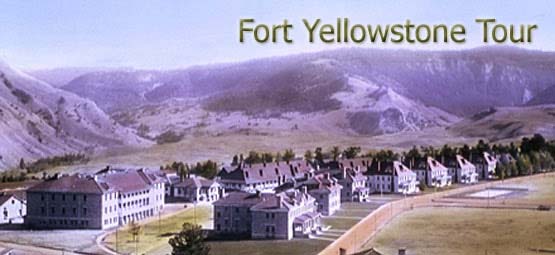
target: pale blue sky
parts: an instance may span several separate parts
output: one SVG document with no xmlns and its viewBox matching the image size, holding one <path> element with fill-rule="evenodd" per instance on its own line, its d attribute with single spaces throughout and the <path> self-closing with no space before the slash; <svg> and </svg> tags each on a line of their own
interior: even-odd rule
<svg viewBox="0 0 555 255">
<path fill-rule="evenodd" d="M 302 23 L 302 18 L 322 18 L 323 22 L 335 23 L 336 17 L 349 17 L 352 23 L 374 24 L 402 23 L 409 18 L 413 23 L 446 24 L 464 23 L 467 29 L 467 44 L 439 44 L 417 45 L 403 44 L 397 47 L 416 49 L 457 49 L 484 46 L 480 40 L 481 28 L 473 19 L 480 17 L 492 17 L 505 24 L 536 23 L 540 28 L 534 33 L 534 43 L 523 47 L 545 50 L 555 50 L 555 2 L 550 0 L 526 1 L 363 1 L 164 1 L 130 1 L 30 0 L 0 0 L 0 58 L 17 67 L 26 69 L 77 66 L 97 66 L 114 67 L 121 66 L 141 68 L 173 68 L 210 63 L 236 61 L 268 56 L 281 55 L 356 45 L 327 45 L 307 43 L 307 33 Z M 296 42 L 291 45 L 281 43 L 275 44 L 239 43 L 238 24 L 239 18 L 255 18 L 258 22 L 277 23 L 286 18 L 294 25 L 292 36 Z M 373 48 L 394 46 L 367 43 L 358 46 Z"/>
</svg>

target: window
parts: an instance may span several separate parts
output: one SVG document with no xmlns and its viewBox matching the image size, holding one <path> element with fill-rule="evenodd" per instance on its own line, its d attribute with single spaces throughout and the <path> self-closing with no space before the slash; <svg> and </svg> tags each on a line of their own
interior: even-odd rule
<svg viewBox="0 0 555 255">
<path fill-rule="evenodd" d="M 87 214 L 87 208 L 83 208 L 83 215 L 86 216 Z"/>
<path fill-rule="evenodd" d="M 46 213 L 45 207 L 41 207 L 41 214 L 43 215 L 47 214 Z"/>
<path fill-rule="evenodd" d="M 73 201 L 77 200 L 76 199 L 76 195 L 74 193 L 73 197 Z"/>
<path fill-rule="evenodd" d="M 51 196 L 51 200 L 54 201 L 55 201 L 55 194 L 52 194 Z"/>
<path fill-rule="evenodd" d="M 55 214 L 55 207 L 51 207 L 51 213 L 54 214 Z"/>
<path fill-rule="evenodd" d="M 41 194 L 41 201 L 44 201 L 45 197 L 44 198 L 44 194 Z"/>
<path fill-rule="evenodd" d="M 66 211 L 65 208 L 62 208 L 62 215 L 65 215 Z"/>
<path fill-rule="evenodd" d="M 77 214 L 77 209 L 75 207 L 72 209 L 73 215 L 75 215 Z"/>
<path fill-rule="evenodd" d="M 84 195 L 83 198 L 83 199 L 86 203 L 87 199 L 87 195 Z"/>
<path fill-rule="evenodd" d="M 64 194 L 62 194 L 62 201 L 65 201 L 66 195 Z"/>
</svg>

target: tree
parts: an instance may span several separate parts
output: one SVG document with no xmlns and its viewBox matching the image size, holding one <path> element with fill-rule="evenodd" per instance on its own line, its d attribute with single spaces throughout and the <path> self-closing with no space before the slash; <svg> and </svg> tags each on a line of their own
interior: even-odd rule
<svg viewBox="0 0 555 255">
<path fill-rule="evenodd" d="M 422 154 L 421 156 L 420 152 L 416 146 L 413 146 L 412 149 L 407 152 L 405 156 L 410 159 L 418 159 L 422 158 Z"/>
<path fill-rule="evenodd" d="M 239 157 L 236 155 L 234 155 L 232 161 L 231 166 L 237 166 L 239 163 Z"/>
<path fill-rule="evenodd" d="M 209 255 L 210 248 L 204 241 L 206 236 L 199 225 L 194 225 L 190 223 L 184 223 L 181 231 L 172 237 L 168 242 L 172 248 L 172 255 Z"/>
<path fill-rule="evenodd" d="M 320 147 L 318 147 L 315 149 L 314 158 L 317 162 L 318 164 L 322 164 L 324 161 L 324 156 L 322 150 L 322 148 Z"/>
<path fill-rule="evenodd" d="M 262 153 L 261 158 L 262 156 L 262 161 L 265 162 L 272 162 L 274 161 L 274 157 L 272 153 L 266 152 L 264 153 Z"/>
<path fill-rule="evenodd" d="M 275 162 L 279 162 L 283 160 L 283 157 L 280 152 L 277 152 L 275 156 Z"/>
<path fill-rule="evenodd" d="M 129 224 L 129 229 L 132 236 L 134 242 L 138 242 L 139 238 L 139 234 L 140 235 L 142 231 L 142 227 L 138 223 L 133 220 Z"/>
<path fill-rule="evenodd" d="M 340 156 L 341 152 L 340 148 L 337 146 L 333 146 L 330 152 L 330 153 L 333 159 L 333 161 L 337 161 L 338 157 Z"/>
<path fill-rule="evenodd" d="M 19 168 L 22 170 L 26 168 L 26 166 L 25 162 L 23 158 L 21 158 L 19 164 Z"/>
<path fill-rule="evenodd" d="M 352 146 L 344 150 L 344 154 L 346 158 L 351 159 L 355 158 L 361 152 L 361 148 L 360 147 L 356 147 Z"/>
<path fill-rule="evenodd" d="M 292 149 L 286 149 L 282 157 L 284 161 L 289 162 L 295 158 L 295 154 Z"/>
<path fill-rule="evenodd" d="M 313 152 L 311 150 L 307 150 L 304 154 L 304 159 L 309 162 L 313 162 L 312 161 L 314 158 Z"/>
</svg>

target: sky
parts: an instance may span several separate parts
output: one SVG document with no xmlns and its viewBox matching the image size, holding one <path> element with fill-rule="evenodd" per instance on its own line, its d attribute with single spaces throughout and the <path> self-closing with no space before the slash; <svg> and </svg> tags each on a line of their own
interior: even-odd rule
<svg viewBox="0 0 555 255">
<path fill-rule="evenodd" d="M 548 51 L 555 51 L 555 1 L 547 0 L 525 1 L 508 0 L 490 1 L 428 1 L 424 0 L 412 1 L 357 1 L 256 1 L 252 0 L 222 1 L 167 1 L 125 0 L 116 1 L 92 0 L 88 1 L 76 0 L 0 0 L 0 59 L 13 66 L 24 69 L 47 69 L 61 67 L 127 67 L 157 69 L 167 69 L 222 62 L 234 62 L 257 58 L 331 49 L 339 47 L 400 48 L 431 50 L 448 50 L 478 47 L 486 45 L 481 40 L 482 27 L 473 21 L 477 18 L 496 18 L 500 24 L 536 24 L 540 27 L 534 33 L 533 43 L 518 46 Z M 338 17 L 348 17 L 352 23 L 377 25 L 381 24 L 404 23 L 407 18 L 417 24 L 433 24 L 444 23 L 450 25 L 461 23 L 467 27 L 467 42 L 463 44 L 429 44 L 421 45 L 403 44 L 393 46 L 389 44 L 339 44 L 329 45 L 307 42 L 307 33 L 302 22 L 303 17 L 310 20 L 321 18 L 323 22 L 333 24 Z M 278 24 L 287 18 L 294 26 L 291 36 L 296 41 L 292 44 L 278 43 L 258 44 L 251 39 L 244 43 L 239 43 L 239 22 L 240 18 L 254 18 L 257 23 Z"/>
</svg>

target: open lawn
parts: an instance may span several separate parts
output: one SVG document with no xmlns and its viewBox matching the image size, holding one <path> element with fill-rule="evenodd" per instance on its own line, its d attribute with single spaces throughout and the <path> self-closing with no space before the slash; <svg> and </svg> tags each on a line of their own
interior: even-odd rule
<svg viewBox="0 0 555 255">
<path fill-rule="evenodd" d="M 169 253 L 171 250 L 168 241 L 174 234 L 180 231 L 183 223 L 187 222 L 199 224 L 206 228 L 211 226 L 212 216 L 212 206 L 208 205 L 197 205 L 196 209 L 190 208 L 184 211 L 162 219 L 160 221 L 155 219 L 143 225 L 138 243 L 133 241 L 133 237 L 128 228 L 120 229 L 117 234 L 118 252 L 126 254 L 159 254 L 158 250 L 165 250 Z M 105 244 L 112 249 L 116 250 L 116 233 L 114 232 L 107 236 L 105 240 Z"/>
<path fill-rule="evenodd" d="M 543 178 L 535 179 L 533 180 L 523 181 L 508 185 L 502 184 L 496 185 L 502 187 L 507 187 L 526 188 L 529 190 L 521 199 L 531 203 L 542 203 L 551 205 L 555 204 L 555 175 L 547 175 Z"/>
<path fill-rule="evenodd" d="M 386 254 L 396 254 L 398 247 L 406 247 L 409 254 L 419 255 L 436 254 L 450 255 L 475 254 L 501 255 L 514 254 L 520 255 L 533 254 L 539 254 L 529 249 L 543 249 L 555 251 L 555 211 L 545 212 L 525 210 L 466 209 L 458 208 L 425 208 L 407 212 L 396 218 L 370 241 L 364 248 L 374 247 Z"/>
<path fill-rule="evenodd" d="M 308 255 L 313 255 L 317 254 L 331 242 L 317 240 L 301 239 L 296 239 L 287 241 L 283 240 L 254 240 L 234 241 L 222 242 L 224 241 L 212 242 L 208 242 L 209 246 L 211 247 L 210 254 L 215 255 L 235 255 L 239 254 L 258 255 L 295 255 L 299 254 Z M 168 254 L 172 251 L 168 245 L 157 250 L 152 254 Z"/>
</svg>

